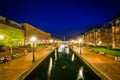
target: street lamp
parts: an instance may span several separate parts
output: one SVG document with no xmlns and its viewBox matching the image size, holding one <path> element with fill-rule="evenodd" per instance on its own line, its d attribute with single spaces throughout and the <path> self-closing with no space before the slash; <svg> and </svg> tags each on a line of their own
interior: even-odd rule
<svg viewBox="0 0 120 80">
<path fill-rule="evenodd" d="M 2 35 L 0 35 L 0 40 L 4 40 L 4 36 Z M 2 46 L 2 43 L 1 44 Z"/>
<path fill-rule="evenodd" d="M 36 37 L 31 37 L 30 41 L 34 43 L 32 44 L 33 54 L 33 58 L 32 62 L 36 61 L 35 60 L 35 53 L 34 55 L 35 49 L 35 45 Z"/>
<path fill-rule="evenodd" d="M 80 47 L 80 55 L 81 53 L 81 45 L 82 39 L 79 39 Z"/>
<path fill-rule="evenodd" d="M 50 39 L 51 48 L 52 50 L 53 41 L 54 43 L 53 39 Z"/>
</svg>

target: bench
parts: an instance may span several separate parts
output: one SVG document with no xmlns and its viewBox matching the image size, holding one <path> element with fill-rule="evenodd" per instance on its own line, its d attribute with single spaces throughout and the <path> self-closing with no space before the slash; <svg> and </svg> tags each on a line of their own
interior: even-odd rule
<svg viewBox="0 0 120 80">
<path fill-rule="evenodd" d="M 4 57 L 1 57 L 0 59 L 0 63 L 4 63 L 9 61 L 8 57 L 7 59 L 4 59 Z"/>
</svg>

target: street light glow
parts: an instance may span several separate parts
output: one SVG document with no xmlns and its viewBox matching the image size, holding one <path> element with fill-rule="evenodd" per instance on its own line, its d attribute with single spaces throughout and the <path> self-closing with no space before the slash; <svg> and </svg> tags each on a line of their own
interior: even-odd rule
<svg viewBox="0 0 120 80">
<path fill-rule="evenodd" d="M 99 40 L 98 45 L 101 45 L 102 43 L 102 41 L 100 41 Z"/>
<path fill-rule="evenodd" d="M 4 38 L 4 36 L 2 35 L 0 35 L 0 39 L 3 40 Z"/>
<path fill-rule="evenodd" d="M 103 41 L 99 41 L 99 44 L 103 43 L 101 42 Z"/>
<path fill-rule="evenodd" d="M 53 43 L 53 40 L 51 38 L 50 43 Z"/>
<path fill-rule="evenodd" d="M 36 37 L 31 37 L 30 41 L 33 42 L 37 41 L 36 40 Z"/>
<path fill-rule="evenodd" d="M 79 40 L 80 44 L 82 41 L 81 37 Z"/>
</svg>

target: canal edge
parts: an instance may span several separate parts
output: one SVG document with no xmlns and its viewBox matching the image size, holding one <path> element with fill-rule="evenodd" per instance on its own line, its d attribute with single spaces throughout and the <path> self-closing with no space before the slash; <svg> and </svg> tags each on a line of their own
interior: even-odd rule
<svg viewBox="0 0 120 80">
<path fill-rule="evenodd" d="M 56 48 L 54 49 L 47 54 L 43 59 L 36 61 L 38 62 L 33 63 L 33 65 L 32 65 L 22 73 L 14 80 L 24 80 L 24 78 L 30 74 L 42 61 L 53 52 Z"/>
<path fill-rule="evenodd" d="M 85 64 L 91 68 L 93 72 L 94 72 L 103 80 L 113 80 L 111 79 L 107 76 L 107 75 L 102 72 L 100 72 L 100 70 L 91 64 L 85 59 L 81 56 L 83 55 L 79 55 L 79 53 L 72 49 L 71 49 L 84 63 L 85 61 Z"/>
</svg>

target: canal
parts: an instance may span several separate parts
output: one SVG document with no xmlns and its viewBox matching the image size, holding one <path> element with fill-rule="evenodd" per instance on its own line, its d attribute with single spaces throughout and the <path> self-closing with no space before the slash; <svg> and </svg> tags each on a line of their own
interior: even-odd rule
<svg viewBox="0 0 120 80">
<path fill-rule="evenodd" d="M 77 56 L 76 55 L 71 49 L 69 49 L 67 45 L 61 45 L 59 48 L 52 52 L 53 53 L 49 55 L 43 62 L 39 64 L 40 65 L 36 67 L 24 80 L 103 80 L 99 78 L 100 77 L 96 75 L 82 60 Z"/>
</svg>

